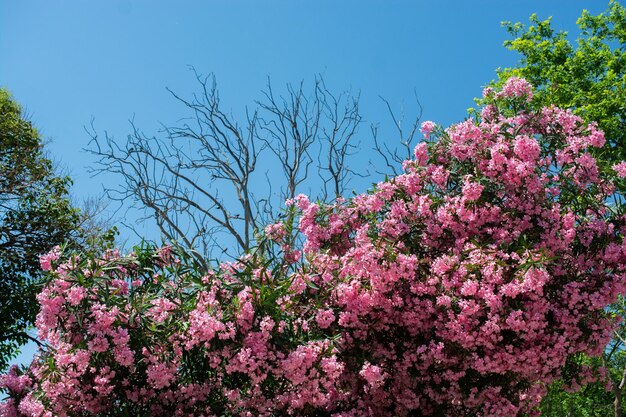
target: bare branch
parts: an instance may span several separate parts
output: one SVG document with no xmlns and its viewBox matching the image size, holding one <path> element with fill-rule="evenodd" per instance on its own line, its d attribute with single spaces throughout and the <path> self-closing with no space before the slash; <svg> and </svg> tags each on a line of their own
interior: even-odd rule
<svg viewBox="0 0 626 417">
<path fill-rule="evenodd" d="M 246 108 L 240 124 L 232 113 L 223 110 L 214 75 L 204 76 L 193 70 L 199 86 L 199 91 L 188 98 L 167 89 L 187 112 L 187 116 L 172 125 L 163 125 L 157 135 L 149 136 L 138 130 L 131 119 L 131 133 L 124 142 L 115 140 L 105 132 L 100 137 L 92 126 L 89 132 L 92 138 L 89 151 L 100 159 L 91 172 L 95 175 L 103 172 L 117 174 L 122 180 L 120 186 L 105 189 L 107 197 L 127 207 L 138 208 L 144 213 L 140 221 L 152 219 L 160 231 L 162 238 L 198 250 L 204 256 L 231 251 L 238 253 L 248 251 L 254 244 L 255 231 L 262 225 L 279 217 L 283 202 L 308 189 L 321 190 L 314 198 L 333 199 L 345 193 L 351 178 L 364 174 L 352 169 L 350 159 L 359 149 L 358 130 L 362 120 L 359 107 L 359 96 L 346 91 L 334 96 L 320 76 L 316 77 L 310 94 L 306 92 L 305 83 L 288 84 L 283 92 L 275 92 L 269 79 L 260 99 L 252 109 Z M 399 129 L 403 147 L 408 147 L 416 126 L 406 135 Z M 317 165 L 318 176 L 310 174 Z"/>
<path fill-rule="evenodd" d="M 381 175 L 389 174 L 398 175 L 403 162 L 404 161 L 411 158 L 413 149 L 416 144 L 415 136 L 418 130 L 420 121 L 423 113 L 423 108 L 417 96 L 417 94 L 414 90 L 415 101 L 418 109 L 416 116 L 411 121 L 408 130 L 405 131 L 403 124 L 405 115 L 402 109 L 398 118 L 387 100 L 382 97 L 379 97 L 385 105 L 388 114 L 394 126 L 398 140 L 393 142 L 398 144 L 391 149 L 386 141 L 383 143 L 379 137 L 379 132 L 378 125 L 371 124 L 371 131 L 374 144 L 374 150 L 382 157 L 386 167 L 389 171 L 385 172 L 378 169 L 375 171 Z"/>
</svg>

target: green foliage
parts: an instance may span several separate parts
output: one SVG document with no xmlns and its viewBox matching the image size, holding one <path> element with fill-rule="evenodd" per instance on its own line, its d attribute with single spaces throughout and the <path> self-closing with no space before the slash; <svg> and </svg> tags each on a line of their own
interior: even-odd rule
<svg viewBox="0 0 626 417">
<path fill-rule="evenodd" d="M 605 12 L 595 16 L 585 10 L 576 22 L 580 30 L 580 35 L 575 43 L 571 42 L 566 31 L 554 31 L 551 25 L 551 19 L 541 20 L 535 15 L 530 16 L 530 25 L 507 22 L 503 23 L 512 39 L 505 42 L 505 47 L 522 55 L 517 67 L 498 70 L 498 79 L 491 84 L 498 87 L 512 76 L 523 77 L 535 87 L 534 103 L 541 105 L 555 105 L 562 108 L 568 108 L 588 122 L 596 122 L 603 131 L 610 148 L 603 150 L 602 160 L 606 161 L 604 170 L 626 158 L 626 9 L 616 1 L 611 0 Z M 614 409 L 615 392 L 611 392 L 621 383 L 626 367 L 626 354 L 624 341 L 620 335 L 626 335 L 626 328 L 623 324 L 604 354 L 603 360 L 608 369 L 608 380 L 587 384 L 580 391 L 572 390 L 562 381 L 553 385 L 542 403 L 542 415 L 551 417 L 564 416 L 600 417 L 617 415 Z M 626 318 L 626 307 L 622 304 L 613 306 L 613 314 Z M 626 184 L 617 181 L 617 186 L 622 196 L 626 193 Z M 583 362 L 593 362 L 592 358 L 583 358 Z"/>
<path fill-rule="evenodd" d="M 541 405 L 542 412 L 542 416 L 549 417 L 614 417 L 613 397 L 611 393 L 606 391 L 601 384 L 589 384 L 583 387 L 580 391 L 572 392 L 568 392 L 562 383 L 559 382 L 552 385 Z"/>
<path fill-rule="evenodd" d="M 32 325 L 37 309 L 35 298 L 42 278 L 38 257 L 71 237 L 79 227 L 79 211 L 72 207 L 68 198 L 68 188 L 71 183 L 70 178 L 55 176 L 51 162 L 43 155 L 43 144 L 37 131 L 23 116 L 20 108 L 6 91 L 0 89 L 0 318 L 0 369 L 5 369 L 9 360 L 17 354 L 20 345 L 28 340 L 27 329 Z"/>
</svg>

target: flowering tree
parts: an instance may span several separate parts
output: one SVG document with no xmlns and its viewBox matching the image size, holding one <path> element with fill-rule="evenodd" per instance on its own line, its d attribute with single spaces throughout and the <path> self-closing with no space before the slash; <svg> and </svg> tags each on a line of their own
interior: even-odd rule
<svg viewBox="0 0 626 417">
<path fill-rule="evenodd" d="M 415 158 L 404 162 L 404 173 L 378 185 L 368 193 L 330 205 L 314 203 L 302 195 L 288 201 L 286 221 L 267 226 L 260 245 L 237 261 L 207 270 L 193 257 L 180 250 L 140 248 L 126 258 L 112 252 L 96 260 L 53 252 L 41 261 L 54 278 L 39 296 L 41 307 L 37 323 L 40 335 L 49 345 L 25 372 L 14 369 L 1 380 L 10 397 L 1 406 L 0 416 L 109 416 L 185 415 L 236 416 L 509 416 L 538 414 L 536 407 L 550 382 L 562 377 L 574 386 L 593 376 L 592 369 L 579 369 L 572 359 L 581 354 L 600 355 L 615 325 L 605 309 L 626 287 L 625 221 L 610 201 L 616 183 L 626 176 L 626 164 L 609 167 L 597 162 L 588 150 L 605 146 L 603 133 L 569 112 L 555 107 L 531 108 L 532 87 L 523 79 L 511 78 L 500 91 L 485 90 L 486 105 L 478 117 L 442 130 L 430 122 L 422 125 L 426 141 L 415 147 Z M 295 218 L 305 243 L 295 249 Z"/>
</svg>

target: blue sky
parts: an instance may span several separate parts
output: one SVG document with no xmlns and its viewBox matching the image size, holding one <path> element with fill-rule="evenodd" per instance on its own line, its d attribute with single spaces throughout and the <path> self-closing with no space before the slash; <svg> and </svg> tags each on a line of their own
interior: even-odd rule
<svg viewBox="0 0 626 417">
<path fill-rule="evenodd" d="M 196 85 L 188 66 L 193 65 L 199 72 L 216 74 L 223 102 L 237 112 L 258 98 L 268 75 L 276 85 L 310 79 L 322 72 L 331 90 L 353 89 L 361 92 L 361 104 L 366 122 L 387 121 L 379 96 L 385 97 L 398 110 L 404 105 L 411 113 L 414 89 L 424 109 L 423 117 L 444 125 L 461 120 L 484 85 L 494 78 L 496 68 L 514 65 L 519 56 L 501 46 L 507 35 L 499 23 L 505 20 L 526 22 L 535 11 L 541 19 L 553 15 L 553 26 L 576 33 L 575 21 L 584 8 L 596 14 L 606 9 L 608 1 L 553 0 L 405 1 L 260 1 L 216 0 L 194 1 L 118 0 L 100 1 L 0 0 L 0 85 L 9 89 L 50 143 L 48 152 L 74 178 L 73 194 L 78 198 L 98 195 L 104 184 L 115 184 L 116 178 L 110 176 L 91 178 L 86 169 L 95 161 L 82 150 L 90 140 L 84 129 L 93 116 L 96 128 L 123 139 L 130 130 L 128 120 L 134 116 L 137 126 L 149 133 L 155 132 L 160 122 L 172 124 L 183 115 L 181 106 L 166 92 L 166 86 L 184 95 L 193 92 Z"/>
</svg>

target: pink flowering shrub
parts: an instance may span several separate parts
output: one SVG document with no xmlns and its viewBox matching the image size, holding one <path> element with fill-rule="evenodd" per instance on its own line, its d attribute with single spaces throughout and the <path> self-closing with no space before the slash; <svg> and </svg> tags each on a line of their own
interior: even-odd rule
<svg viewBox="0 0 626 417">
<path fill-rule="evenodd" d="M 13 369 L 0 383 L 10 396 L 0 407 L 1 416 L 169 415 L 218 416 L 455 416 L 508 417 L 534 414 L 548 383 L 563 377 L 575 385 L 591 374 L 576 368 L 572 359 L 581 354 L 599 355 L 609 339 L 614 324 L 604 311 L 626 288 L 625 220 L 611 204 L 615 181 L 620 181 L 622 167 L 603 166 L 588 152 L 605 144 L 601 133 L 569 112 L 556 108 L 533 109 L 529 84 L 515 78 L 500 91 L 484 93 L 489 100 L 479 117 L 440 131 L 432 123 L 423 128 L 430 140 L 417 146 L 414 159 L 404 162 L 405 173 L 380 184 L 368 193 L 330 205 L 315 203 L 300 195 L 289 204 L 287 220 L 267 227 L 257 250 L 234 262 L 207 271 L 181 250 L 146 248 L 126 258 L 112 253 L 94 261 L 76 256 L 47 256 L 53 279 L 39 296 L 41 307 L 37 322 L 40 338 L 49 345 L 23 374 Z M 297 211 L 304 244 L 296 249 L 291 224 Z"/>
</svg>

